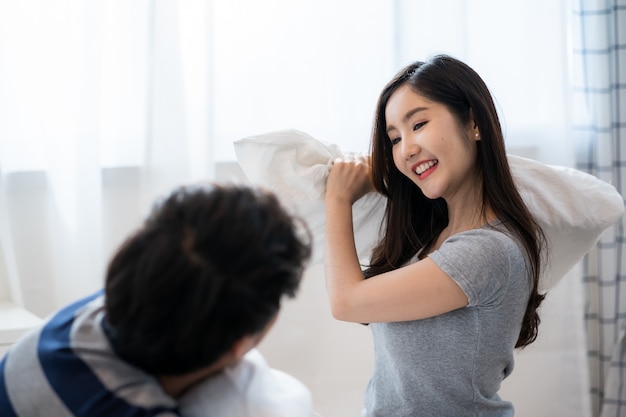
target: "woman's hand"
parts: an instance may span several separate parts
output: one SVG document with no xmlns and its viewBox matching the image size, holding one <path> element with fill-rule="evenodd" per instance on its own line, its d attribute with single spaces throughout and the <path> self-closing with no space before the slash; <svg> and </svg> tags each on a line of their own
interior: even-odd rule
<svg viewBox="0 0 626 417">
<path fill-rule="evenodd" d="M 351 155 L 347 155 L 342 158 L 335 159 L 333 163 L 327 180 L 326 189 L 326 199 L 327 203 L 330 199 L 339 200 L 344 200 L 352 205 L 361 197 L 374 190 L 370 178 L 370 159 L 368 155 L 355 154 Z"/>
</svg>

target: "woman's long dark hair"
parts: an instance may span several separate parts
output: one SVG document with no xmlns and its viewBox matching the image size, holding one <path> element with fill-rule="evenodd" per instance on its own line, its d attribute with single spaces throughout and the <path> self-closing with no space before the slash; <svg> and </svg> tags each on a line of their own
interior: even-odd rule
<svg viewBox="0 0 626 417">
<path fill-rule="evenodd" d="M 384 87 L 377 104 L 371 144 L 372 181 L 377 191 L 386 196 L 387 200 L 383 238 L 373 252 L 370 265 L 365 272 L 366 278 L 398 268 L 411 259 L 419 250 L 431 247 L 448 223 L 447 203 L 441 198 L 433 200 L 426 198 L 419 188 L 394 166 L 392 154 L 392 145 L 386 132 L 385 110 L 390 96 L 401 86 L 408 85 L 413 91 L 431 101 L 445 105 L 461 126 L 466 126 L 473 121 L 480 131 L 480 139 L 477 143 L 477 170 L 482 182 L 483 211 L 487 203 L 511 233 L 519 239 L 526 253 L 529 263 L 530 280 L 532 288 L 516 347 L 524 347 L 536 339 L 540 320 L 537 309 L 545 296 L 537 291 L 542 261 L 542 255 L 545 239 L 543 232 L 527 208 L 514 184 L 507 159 L 502 131 L 494 103 L 487 87 L 478 74 L 467 65 L 449 56 L 439 55 L 426 62 L 416 62 L 404 68 Z"/>
</svg>

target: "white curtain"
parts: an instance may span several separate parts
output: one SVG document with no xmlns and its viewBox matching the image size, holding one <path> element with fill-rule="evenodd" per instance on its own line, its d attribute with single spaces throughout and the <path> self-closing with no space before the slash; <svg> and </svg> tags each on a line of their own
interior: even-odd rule
<svg viewBox="0 0 626 417">
<path fill-rule="evenodd" d="M 574 96 L 576 128 L 577 166 L 613 184 L 623 195 L 626 190 L 624 163 L 626 159 L 626 88 L 626 2 L 618 0 L 591 0 L 573 2 L 574 26 Z M 604 417 L 626 415 L 626 268 L 623 262 L 625 244 L 624 233 L 626 221 L 623 217 L 618 223 L 604 234 L 599 244 L 585 259 L 583 277 L 586 291 L 585 314 L 593 415 Z"/>
<path fill-rule="evenodd" d="M 76 298 L 101 287 L 104 269 L 111 251 L 129 231 L 136 227 L 152 200 L 176 184 L 212 177 L 211 132 L 208 124 L 210 73 L 207 69 L 211 50 L 211 11 L 204 1 L 90 1 L 2 0 L 0 5 L 0 193 L 1 247 L 6 297 L 41 316 Z"/>
<path fill-rule="evenodd" d="M 551 163 L 572 166 L 574 151 L 569 130 L 570 116 L 568 12 L 571 0 L 508 2 L 497 0 L 211 0 L 0 0 L 0 300 L 10 300 L 41 316 L 100 287 L 110 253 L 140 221 L 153 199 L 180 183 L 220 178 L 220 169 L 235 160 L 232 140 L 273 130 L 293 127 L 352 151 L 367 151 L 375 100 L 382 87 L 402 65 L 438 52 L 449 53 L 467 62 L 481 74 L 496 98 L 510 151 Z M 541 340 L 519 354 L 516 370 L 503 389 L 516 404 L 519 415 L 586 417 L 584 386 L 586 370 L 578 328 L 583 326 L 578 275 L 567 276 L 546 303 Z M 294 329 L 286 329 L 282 340 L 279 326 L 271 336 L 280 349 L 267 355 L 275 366 L 295 374 L 311 386 L 318 403 L 331 402 L 323 396 L 350 391 L 358 398 L 350 410 L 359 409 L 362 385 L 339 386 L 319 372 L 338 354 L 334 340 L 309 352 L 310 340 L 287 351 Z M 363 360 L 355 368 L 367 369 L 371 362 L 356 354 L 365 350 L 345 340 L 346 360 Z M 303 318 L 322 334 L 336 334 L 330 328 L 319 329 L 319 311 Z M 307 375 L 300 357 L 322 355 Z M 300 292 L 298 303 L 315 296 L 310 305 L 325 305 L 316 294 Z M 347 416 L 335 402 L 325 414 Z M 293 363 L 287 361 L 295 351 Z"/>
<path fill-rule="evenodd" d="M 333 0 L 308 1 L 270 0 L 265 2 L 217 0 L 53 0 L 0 0 L 0 165 L 1 221 L 8 226 L 0 231 L 0 301 L 7 298 L 41 316 L 101 286 L 104 269 L 111 252 L 140 221 L 153 199 L 179 183 L 216 178 L 225 161 L 235 161 L 232 140 L 264 131 L 295 127 L 332 141 L 341 140 L 347 148 L 367 149 L 373 105 L 378 90 L 396 68 L 393 59 L 393 2 L 350 0 L 338 4 Z"/>
</svg>

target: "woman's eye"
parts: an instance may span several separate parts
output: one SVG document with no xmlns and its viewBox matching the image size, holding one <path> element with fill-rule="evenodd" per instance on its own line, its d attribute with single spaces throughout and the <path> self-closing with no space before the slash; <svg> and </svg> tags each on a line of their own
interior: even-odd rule
<svg viewBox="0 0 626 417">
<path fill-rule="evenodd" d="M 400 142 L 401 138 L 397 137 L 399 138 L 393 138 L 390 140 L 393 147 L 394 144 L 395 145 Z"/>
<path fill-rule="evenodd" d="M 425 122 L 421 122 L 416 124 L 413 126 L 413 130 L 415 131 L 419 129 L 427 123 L 426 120 Z"/>
</svg>

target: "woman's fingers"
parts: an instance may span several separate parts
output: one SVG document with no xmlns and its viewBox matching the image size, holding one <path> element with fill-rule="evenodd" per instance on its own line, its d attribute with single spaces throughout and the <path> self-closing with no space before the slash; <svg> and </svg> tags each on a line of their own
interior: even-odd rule
<svg viewBox="0 0 626 417">
<path fill-rule="evenodd" d="M 364 195 L 373 190 L 370 180 L 369 156 L 364 154 L 346 154 L 340 158 L 336 158 L 333 162 L 327 182 L 326 198 L 341 198 L 346 199 L 351 203 L 353 203 Z"/>
</svg>

